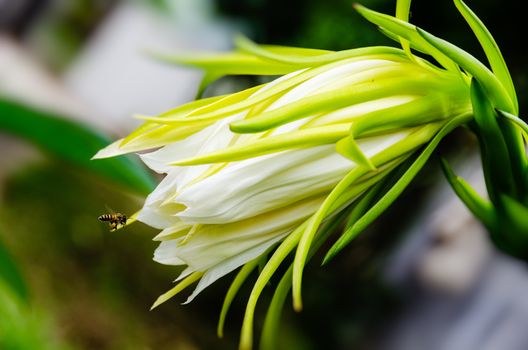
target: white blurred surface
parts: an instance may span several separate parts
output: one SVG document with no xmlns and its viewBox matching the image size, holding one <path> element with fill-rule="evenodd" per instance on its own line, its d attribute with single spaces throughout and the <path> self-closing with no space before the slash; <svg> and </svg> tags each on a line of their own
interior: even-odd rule
<svg viewBox="0 0 528 350">
<path fill-rule="evenodd" d="M 482 224 L 476 220 L 456 196 L 444 179 L 441 185 L 431 196 L 426 209 L 411 230 L 410 234 L 387 267 L 387 281 L 405 293 L 405 304 L 401 311 L 389 324 L 380 341 L 379 350 L 528 350 L 528 334 L 525 330 L 528 319 L 528 273 L 525 263 L 506 256 L 494 249 Z M 467 180 L 481 194 L 486 193 L 478 155 L 469 156 L 460 155 L 459 167 L 455 166 L 455 172 Z"/>
<path fill-rule="evenodd" d="M 6 37 L 0 36 L 0 96 L 17 101 L 30 106 L 87 122 L 91 119 L 89 110 L 76 97 L 66 90 L 60 81 L 46 70 L 38 61 L 32 58 L 30 53 L 22 46 Z"/>
<path fill-rule="evenodd" d="M 146 55 L 143 51 L 154 49 L 174 52 L 204 50 L 215 51 L 228 49 L 231 43 L 232 31 L 228 26 L 213 20 L 208 13 L 208 1 L 197 1 L 179 0 L 174 2 L 173 16 L 133 2 L 124 2 L 107 17 L 65 76 L 65 85 L 74 93 L 99 112 L 99 117 L 110 123 L 118 124 L 122 129 L 127 130 L 139 123 L 130 118 L 133 114 L 157 114 L 194 98 L 202 73 L 190 68 L 173 66 L 158 62 Z"/>
</svg>

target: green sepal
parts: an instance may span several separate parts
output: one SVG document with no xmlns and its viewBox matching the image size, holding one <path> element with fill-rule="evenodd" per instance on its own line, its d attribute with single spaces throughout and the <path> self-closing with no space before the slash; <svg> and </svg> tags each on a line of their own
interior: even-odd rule
<svg viewBox="0 0 528 350">
<path fill-rule="evenodd" d="M 279 75 L 286 74 L 298 69 L 304 68 L 307 65 L 289 63 L 285 64 L 268 60 L 264 60 L 254 55 L 241 52 L 227 52 L 229 53 L 179 54 L 155 53 L 150 53 L 154 58 L 167 63 L 190 66 L 204 70 L 212 77 L 219 77 L 227 75 Z M 211 81 L 213 79 L 209 78 L 207 80 Z"/>
<path fill-rule="evenodd" d="M 497 226 L 497 217 L 492 203 L 482 198 L 463 178 L 456 176 L 446 160 L 442 157 L 440 160 L 442 169 L 445 176 L 452 188 L 460 199 L 473 214 L 490 230 L 494 230 Z"/>
<path fill-rule="evenodd" d="M 526 155 L 525 150 L 525 143 L 528 142 L 528 124 L 519 117 L 507 112 L 497 109 L 496 112 L 504 118 L 514 126 L 518 128 L 524 137 L 517 141 L 513 146 L 518 151 L 520 156 Z M 520 169 L 517 169 L 518 174 L 516 174 L 518 183 L 522 190 L 522 195 L 525 202 L 528 203 L 528 162 L 525 156 L 520 159 Z M 515 140 L 511 140 L 512 143 Z"/>
<path fill-rule="evenodd" d="M 240 102 L 245 101 L 261 88 L 262 84 L 242 91 L 227 95 L 218 97 L 213 97 L 202 100 L 194 101 L 175 109 L 154 117 L 148 116 L 139 116 L 136 118 L 155 123 L 170 125 L 192 125 L 207 122 L 213 122 L 239 111 L 234 107 Z"/>
<path fill-rule="evenodd" d="M 254 285 L 247 302 L 241 332 L 239 348 L 241 350 L 248 350 L 252 348 L 253 340 L 253 325 L 255 310 L 259 297 L 273 275 L 278 268 L 295 247 L 299 241 L 301 235 L 306 225 L 306 221 L 298 227 L 291 233 L 286 238 L 273 253 L 258 277 Z"/>
<path fill-rule="evenodd" d="M 220 315 L 217 328 L 217 335 L 219 338 L 223 338 L 225 320 L 230 307 L 233 300 L 241 287 L 246 280 L 253 271 L 260 263 L 262 259 L 259 257 L 245 264 L 239 271 L 230 286 L 225 296 Z"/>
<path fill-rule="evenodd" d="M 501 116 L 509 120 L 523 131 L 525 135 L 528 135 L 528 124 L 521 119 L 520 117 L 499 109 L 496 109 L 496 112 Z"/>
<path fill-rule="evenodd" d="M 231 131 L 238 133 L 253 133 L 265 131 L 308 116 L 320 112 L 328 110 L 334 110 L 360 103 L 373 100 L 400 93 L 414 94 L 423 93 L 438 87 L 435 83 L 417 75 L 414 79 L 407 79 L 402 83 L 402 74 L 408 75 L 414 72 L 389 71 L 384 74 L 383 79 L 376 80 L 376 84 L 372 84 L 372 78 L 346 89 L 338 89 L 303 98 L 280 108 L 263 113 L 259 116 L 250 119 L 238 121 L 231 123 Z"/>
<path fill-rule="evenodd" d="M 498 200 L 500 205 L 499 212 L 500 219 L 498 230 L 490 231 L 491 237 L 497 247 L 508 254 L 522 259 L 528 261 L 528 207 L 512 197 L 504 194 L 501 194 Z"/>
<path fill-rule="evenodd" d="M 396 18 L 397 18 L 405 22 L 409 22 L 410 8 L 411 4 L 411 0 L 396 0 Z M 410 44 L 407 40 L 400 38 L 400 41 L 402 48 L 410 59 L 413 59 L 414 57 L 411 52 L 411 48 Z"/>
<path fill-rule="evenodd" d="M 385 30 L 394 34 L 395 36 L 405 38 L 410 44 L 421 48 L 432 57 L 446 69 L 455 73 L 460 73 L 458 66 L 446 55 L 428 42 L 418 34 L 417 27 L 394 17 L 371 10 L 358 4 L 354 4 L 354 8 L 365 18 L 369 21 L 379 26 Z"/>
<path fill-rule="evenodd" d="M 360 166 L 362 166 L 370 170 L 376 170 L 376 168 L 369 158 L 365 154 L 358 145 L 353 136 L 350 135 L 344 138 L 343 138 L 336 143 L 336 151 L 345 157 L 350 159 Z"/>
<path fill-rule="evenodd" d="M 493 101 L 495 106 L 504 110 L 511 111 L 515 109 L 511 98 L 503 85 L 493 73 L 484 65 L 472 55 L 454 45 L 425 31 L 417 27 L 417 33 L 429 43 L 435 47 L 455 62 L 467 72 L 480 81 L 488 94 Z"/>
<path fill-rule="evenodd" d="M 481 45 L 491 66 L 492 70 L 507 91 L 513 103 L 513 112 L 518 114 L 518 103 L 513 81 L 504 59 L 498 46 L 492 35 L 483 23 L 469 7 L 461 0 L 454 0 L 455 5 L 470 26 Z"/>
<path fill-rule="evenodd" d="M 171 289 L 165 293 L 159 296 L 153 304 L 150 310 L 152 310 L 172 298 L 191 285 L 196 282 L 202 277 L 204 273 L 199 271 L 196 271 L 191 274 L 182 280 L 178 283 Z"/>
<path fill-rule="evenodd" d="M 492 202 L 496 203 L 499 193 L 504 193 L 516 196 L 517 192 L 512 170 L 512 165 L 507 145 L 496 117 L 496 113 L 485 93 L 478 80 L 472 78 L 470 92 L 473 109 L 474 118 L 477 125 L 477 132 L 481 149 L 483 167 L 488 193 Z"/>
<path fill-rule="evenodd" d="M 339 124 L 310 129 L 303 129 L 284 134 L 274 135 L 259 139 L 233 145 L 222 150 L 171 163 L 171 165 L 180 166 L 196 165 L 223 162 L 237 161 L 255 157 L 267 154 L 279 152 L 291 149 L 298 149 L 327 144 L 331 144 L 346 136 L 349 129 L 348 125 L 343 125 Z"/>
<path fill-rule="evenodd" d="M 282 64 L 297 65 L 308 67 L 309 66 L 316 66 L 345 59 L 370 55 L 394 55 L 403 56 L 402 50 L 385 46 L 376 46 L 357 48 L 339 51 L 328 51 L 287 47 L 259 45 L 255 43 L 243 36 L 239 35 L 235 40 L 236 46 L 245 53 L 253 55 L 260 59 Z"/>
<path fill-rule="evenodd" d="M 288 293 L 292 285 L 293 266 L 290 266 L 281 279 L 275 291 L 267 311 L 262 332 L 260 339 L 260 350 L 272 350 L 277 349 L 277 339 L 279 328 L 281 313 Z M 337 216 L 326 222 L 322 226 L 318 236 L 312 246 L 308 255 L 308 260 L 310 260 L 329 236 L 335 232 L 349 214 L 351 205 L 341 211 Z"/>
<path fill-rule="evenodd" d="M 285 302 L 292 285 L 293 266 L 290 266 L 279 282 L 276 288 L 266 314 L 262 332 L 260 339 L 260 350 L 272 350 L 276 349 L 277 343 L 277 339 L 282 311 Z"/>
<path fill-rule="evenodd" d="M 468 119 L 467 115 L 462 115 L 452 119 L 442 127 L 412 164 L 407 170 L 399 179 L 390 190 L 385 193 L 382 198 L 373 205 L 366 213 L 347 229 L 328 251 L 323 261 L 323 265 L 327 263 L 361 232 L 383 213 L 398 197 L 422 168 L 442 139 L 450 132 Z"/>
<path fill-rule="evenodd" d="M 415 100 L 402 104 L 371 112 L 353 119 L 351 128 L 354 135 L 358 137 L 375 132 L 407 127 L 412 127 L 438 121 L 444 119 L 449 115 L 455 115 L 467 111 L 472 107 L 460 102 L 470 99 L 466 90 L 450 93 L 450 98 L 434 93 L 430 93 Z"/>
<path fill-rule="evenodd" d="M 390 172 L 390 174 L 370 188 L 365 194 L 358 199 L 350 213 L 347 219 L 345 230 L 348 229 L 356 223 L 368 210 L 371 207 L 378 201 L 385 192 L 389 190 L 409 166 L 412 158 L 408 158 L 401 164 Z"/>
<path fill-rule="evenodd" d="M 506 215 L 507 219 L 506 221 L 509 227 L 509 235 L 514 237 L 518 240 L 525 242 L 528 238 L 528 207 L 524 205 L 515 199 L 508 195 L 502 194 L 500 197 L 501 204 L 502 202 L 503 211 Z"/>
</svg>

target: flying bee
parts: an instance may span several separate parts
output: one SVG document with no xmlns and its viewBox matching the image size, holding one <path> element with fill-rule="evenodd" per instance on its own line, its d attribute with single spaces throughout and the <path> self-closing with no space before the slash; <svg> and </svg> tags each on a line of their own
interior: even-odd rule
<svg viewBox="0 0 528 350">
<path fill-rule="evenodd" d="M 118 227 L 118 225 L 124 226 L 127 222 L 127 218 L 126 215 L 119 213 L 115 213 L 113 212 L 109 214 L 104 214 L 99 216 L 98 219 L 99 220 L 103 222 L 108 222 L 110 227 L 110 231 L 115 231 Z"/>
</svg>

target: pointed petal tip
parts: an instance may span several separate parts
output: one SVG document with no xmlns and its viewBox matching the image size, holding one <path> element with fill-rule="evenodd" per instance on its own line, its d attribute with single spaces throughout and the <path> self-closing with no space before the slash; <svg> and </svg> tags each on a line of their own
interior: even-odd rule
<svg viewBox="0 0 528 350">
<path fill-rule="evenodd" d="M 112 157 L 114 152 L 110 149 L 107 148 L 109 147 L 105 147 L 97 152 L 96 154 L 91 157 L 91 160 L 103 159 Z"/>
<path fill-rule="evenodd" d="M 164 299 L 163 301 L 161 296 L 156 299 L 156 300 L 150 308 L 149 312 L 150 311 L 152 311 L 164 302 Z"/>
<path fill-rule="evenodd" d="M 322 262 L 321 261 L 321 266 L 325 266 L 326 265 L 334 259 L 341 249 L 339 247 L 333 246 L 335 247 L 331 247 L 325 255 Z"/>
<path fill-rule="evenodd" d="M 109 158 L 125 154 L 127 152 L 120 148 L 120 143 L 121 143 L 123 139 L 121 139 L 112 143 L 98 151 L 91 159 L 93 160 L 100 159 Z"/>
</svg>

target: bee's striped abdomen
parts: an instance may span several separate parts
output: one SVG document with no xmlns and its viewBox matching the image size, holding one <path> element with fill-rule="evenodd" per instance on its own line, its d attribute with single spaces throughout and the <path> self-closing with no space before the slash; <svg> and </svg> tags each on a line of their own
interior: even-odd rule
<svg viewBox="0 0 528 350">
<path fill-rule="evenodd" d="M 114 220 L 113 217 L 115 215 L 111 214 L 103 214 L 98 217 L 98 220 L 103 221 L 110 221 Z"/>
</svg>

